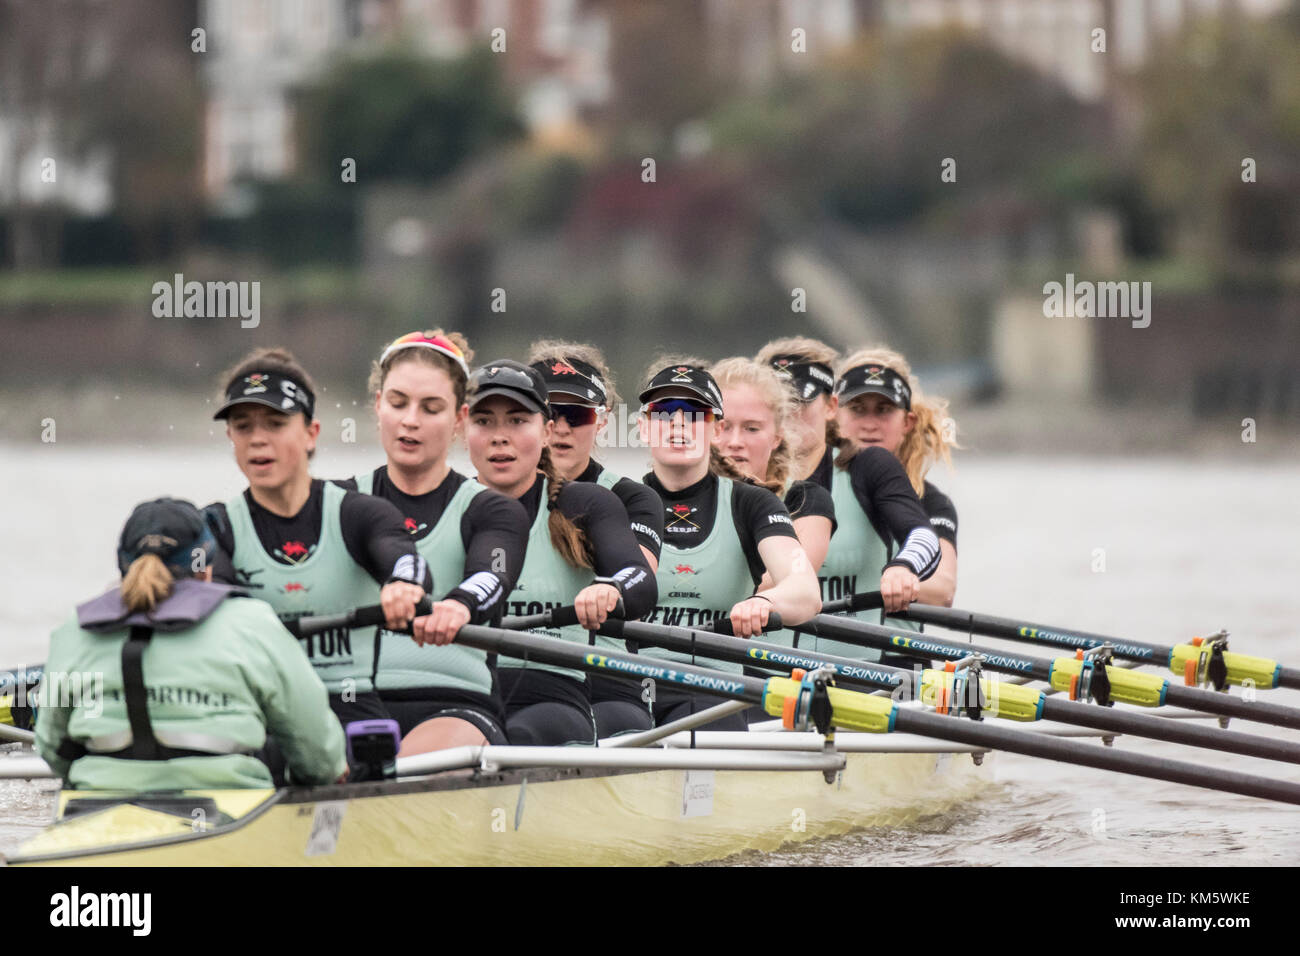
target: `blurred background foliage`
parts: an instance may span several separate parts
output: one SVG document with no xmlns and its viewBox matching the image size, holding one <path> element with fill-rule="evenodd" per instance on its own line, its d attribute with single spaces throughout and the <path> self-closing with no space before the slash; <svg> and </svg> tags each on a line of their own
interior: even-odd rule
<svg viewBox="0 0 1300 956">
<path fill-rule="evenodd" d="M 621 373 L 656 348 L 688 346 L 707 329 L 718 351 L 745 351 L 790 327 L 791 274 L 825 278 L 814 299 L 844 299 L 841 309 L 796 316 L 794 322 L 841 345 L 862 337 L 887 338 L 931 365 L 988 361 L 1002 304 L 1013 294 L 1041 297 L 1042 276 L 1146 277 L 1181 295 L 1292 293 L 1300 284 L 1300 19 L 1294 4 L 1273 17 L 1202 17 L 1155 41 L 1139 69 L 1113 71 L 1105 95 L 1091 97 L 967 30 L 867 31 L 802 68 L 780 57 L 761 83 L 717 66 L 704 6 L 695 0 L 643 4 L 609 0 L 616 27 L 607 38 L 612 87 L 602 105 L 543 136 L 529 125 L 518 65 L 481 42 L 436 58 L 401 34 L 341 50 L 291 92 L 292 161 L 285 175 L 241 174 L 220 202 L 204 187 L 205 77 L 164 37 L 199 15 L 203 4 L 179 3 L 160 18 L 139 1 L 77 21 L 70 3 L 42 22 L 23 5 L 0 4 L 0 116 L 47 115 L 71 154 L 110 154 L 112 204 L 94 215 L 53 202 L 0 204 L 0 309 L 47 309 L 72 304 L 138 307 L 148 299 L 125 291 L 140 275 L 178 271 L 276 276 L 270 300 L 302 309 L 348 307 L 364 313 L 372 338 L 426 324 L 466 328 L 490 351 L 517 351 L 533 331 L 619 344 Z M 505 316 L 490 308 L 496 287 L 510 296 Z M 1241 182 L 1243 158 L 1256 161 L 1258 182 Z M 956 183 L 939 176 L 946 158 L 955 160 Z M 356 163 L 356 183 L 340 176 L 345 157 Z M 62 57 L 72 66 L 60 73 L 41 67 Z M 643 180 L 647 159 L 655 161 L 654 185 Z"/>
</svg>

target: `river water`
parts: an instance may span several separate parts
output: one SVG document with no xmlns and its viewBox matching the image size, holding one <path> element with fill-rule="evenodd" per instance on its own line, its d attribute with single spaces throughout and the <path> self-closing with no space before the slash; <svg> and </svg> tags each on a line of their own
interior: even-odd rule
<svg viewBox="0 0 1300 956">
<path fill-rule="evenodd" d="M 1255 463 L 1245 445 L 1239 459 L 1074 459 L 963 455 L 958 470 L 934 478 L 955 500 L 960 518 L 960 608 L 1170 644 L 1227 628 L 1237 650 L 1300 664 L 1299 512 L 1300 464 Z M 956 864 L 1205 865 L 1278 865 L 1300 858 L 1296 808 L 1010 755 L 998 755 L 994 783 L 978 799 L 907 828 L 859 833 L 742 860 L 753 864 Z M 79 602 L 113 583 L 116 535 L 134 503 L 162 495 L 185 496 L 201 504 L 238 493 L 243 483 L 223 444 L 169 448 L 35 444 L 0 444 L 0 667 L 43 661 L 50 631 Z M 0 853 L 10 849 L 49 820 L 51 783 L 0 782 Z M 1121 738 L 1115 746 L 1300 781 L 1300 767 Z M 375 465 L 374 450 L 341 444 L 322 448 L 314 464 L 315 474 L 341 477 Z M 614 467 L 633 476 L 644 471 L 644 454 L 625 450 L 607 457 Z M 1271 691 L 1265 699 L 1300 707 L 1300 691 Z M 1300 739 L 1300 734 L 1236 722 L 1236 729 Z"/>
</svg>

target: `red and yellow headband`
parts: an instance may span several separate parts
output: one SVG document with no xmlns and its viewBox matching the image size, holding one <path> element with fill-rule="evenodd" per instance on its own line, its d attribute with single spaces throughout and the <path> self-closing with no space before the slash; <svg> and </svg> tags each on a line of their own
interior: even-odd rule
<svg viewBox="0 0 1300 956">
<path fill-rule="evenodd" d="M 385 348 L 379 360 L 382 366 L 392 355 L 409 348 L 428 348 L 445 355 L 455 361 L 468 378 L 469 370 L 463 351 L 445 336 L 430 337 L 421 332 L 412 332 L 398 338 Z"/>
</svg>

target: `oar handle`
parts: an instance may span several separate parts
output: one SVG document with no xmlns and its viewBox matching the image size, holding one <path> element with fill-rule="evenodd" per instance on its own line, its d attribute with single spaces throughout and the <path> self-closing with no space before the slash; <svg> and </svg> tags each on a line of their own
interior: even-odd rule
<svg viewBox="0 0 1300 956">
<path fill-rule="evenodd" d="M 500 627 L 509 630 L 527 630 L 537 628 L 554 628 L 579 625 L 576 610 L 573 606 L 563 606 L 532 615 L 503 618 Z M 625 612 L 621 597 L 618 604 L 598 632 L 613 637 L 622 637 Z M 729 619 L 718 619 L 711 626 L 697 629 L 724 635 L 735 636 Z M 763 632 L 779 631 L 784 627 L 780 614 L 773 608 Z"/>
<path fill-rule="evenodd" d="M 500 628 L 510 630 L 528 630 L 536 628 L 557 628 L 569 626 L 577 626 L 579 622 L 575 606 L 567 605 L 548 609 L 538 614 L 502 618 Z M 626 613 L 621 595 L 607 621 L 620 620 L 624 618 Z"/>
<path fill-rule="evenodd" d="M 709 627 L 705 629 L 717 634 L 729 636 L 734 636 L 734 630 L 729 618 L 720 618 Z M 774 609 L 769 612 L 768 622 L 763 629 L 764 634 L 782 630 L 784 626 L 780 613 Z"/>
<path fill-rule="evenodd" d="M 854 594 L 849 597 L 823 603 L 821 613 L 829 614 L 880 609 L 883 605 L 882 594 L 878 591 Z"/>
<path fill-rule="evenodd" d="M 297 637 L 305 637 L 331 629 L 376 626 L 383 626 L 387 620 L 381 605 L 377 604 L 352 609 L 334 614 L 306 616 L 285 624 L 286 628 Z M 417 603 L 415 617 L 428 615 L 432 609 L 432 600 L 426 596 Z M 402 631 L 409 632 L 409 626 Z"/>
</svg>

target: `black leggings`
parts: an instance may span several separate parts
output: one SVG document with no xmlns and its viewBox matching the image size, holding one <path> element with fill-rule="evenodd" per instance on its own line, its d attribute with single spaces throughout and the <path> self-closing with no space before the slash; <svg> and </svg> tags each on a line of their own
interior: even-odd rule
<svg viewBox="0 0 1300 956">
<path fill-rule="evenodd" d="M 649 730 L 654 726 L 653 714 L 648 704 L 638 698 L 641 691 L 639 684 L 599 675 L 590 675 L 588 679 L 598 734 L 601 739 L 619 734 Z M 634 691 L 633 696 L 630 700 L 625 693 L 620 693 L 620 689 Z"/>
<path fill-rule="evenodd" d="M 586 683 L 567 676 L 537 669 L 504 667 L 498 669 L 498 683 L 506 714 L 506 733 L 511 744 L 523 746 L 537 745 L 594 744 L 596 737 L 595 724 Z"/>
<path fill-rule="evenodd" d="M 702 693 L 681 690 L 674 687 L 658 685 L 651 709 L 655 728 L 707 709 L 723 702 L 722 698 Z M 593 694 L 602 699 L 596 706 L 603 709 L 611 701 L 644 711 L 646 706 L 641 700 L 642 687 L 638 682 L 613 678 L 601 680 L 593 679 Z M 695 729 L 715 731 L 745 731 L 749 728 L 746 715 L 750 710 L 742 710 L 713 721 Z M 607 735 L 604 724 L 600 724 L 603 736 Z M 632 713 L 625 708 L 622 713 Z"/>
</svg>

